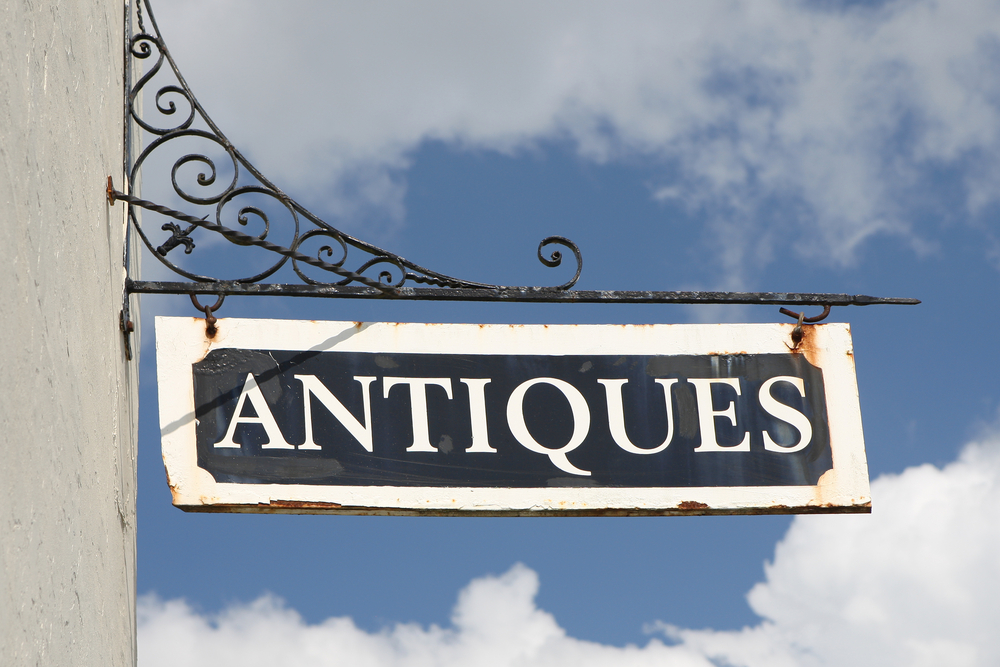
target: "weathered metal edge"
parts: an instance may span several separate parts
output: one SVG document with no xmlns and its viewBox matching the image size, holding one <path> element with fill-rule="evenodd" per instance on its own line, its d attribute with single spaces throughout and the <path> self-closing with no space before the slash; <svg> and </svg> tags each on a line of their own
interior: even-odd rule
<svg viewBox="0 0 1000 667">
<path fill-rule="evenodd" d="M 855 505 L 817 505 L 795 506 L 777 505 L 769 507 L 739 508 L 702 507 L 702 503 L 692 502 L 686 507 L 654 509 L 555 510 L 448 510 L 440 509 L 426 510 L 349 506 L 327 503 L 292 501 L 275 501 L 269 504 L 248 505 L 244 504 L 173 505 L 186 512 L 199 513 L 223 513 L 286 514 L 378 516 L 521 517 L 635 517 L 668 516 L 750 515 L 833 514 L 871 514 L 871 502 Z"/>
<path fill-rule="evenodd" d="M 410 300 L 525 302 L 727 304 L 864 306 L 869 305 L 916 305 L 922 303 L 919 299 L 828 293 L 732 292 L 690 291 L 556 290 L 538 287 L 514 287 L 502 289 L 464 288 L 426 288 L 398 287 L 389 291 L 354 285 L 315 285 L 220 282 L 207 283 L 140 281 L 128 280 L 127 289 L 132 293 L 142 294 L 284 296 L 339 298 L 370 298 Z"/>
</svg>

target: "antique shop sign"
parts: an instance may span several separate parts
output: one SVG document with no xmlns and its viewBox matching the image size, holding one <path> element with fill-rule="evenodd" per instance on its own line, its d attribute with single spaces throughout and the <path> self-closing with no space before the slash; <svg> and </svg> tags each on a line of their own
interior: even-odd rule
<svg viewBox="0 0 1000 667">
<path fill-rule="evenodd" d="M 636 515 L 651 514 L 870 511 L 869 488 L 849 328 L 843 324 L 808 325 L 803 341 L 793 349 L 789 325 L 524 326 L 407 324 L 220 319 L 216 337 L 207 339 L 203 319 L 157 318 L 156 331 L 163 455 L 175 504 L 185 510 L 255 512 L 335 512 L 361 514 Z"/>
</svg>

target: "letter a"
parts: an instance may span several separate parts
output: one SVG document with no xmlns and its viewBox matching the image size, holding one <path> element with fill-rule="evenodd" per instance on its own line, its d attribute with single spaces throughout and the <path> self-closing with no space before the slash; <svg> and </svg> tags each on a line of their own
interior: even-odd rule
<svg viewBox="0 0 1000 667">
<path fill-rule="evenodd" d="M 252 373 L 248 373 L 243 390 L 237 403 L 233 418 L 223 439 L 214 445 L 217 448 L 238 448 L 242 445 L 234 441 L 235 428 L 240 424 L 259 424 L 263 426 L 268 438 L 268 443 L 261 445 L 261 449 L 294 449 L 294 447 L 285 440 L 273 416 L 268 407 Z M 248 399 L 251 403 L 258 416 L 254 417 L 245 417 L 241 416 L 244 405 Z"/>
</svg>

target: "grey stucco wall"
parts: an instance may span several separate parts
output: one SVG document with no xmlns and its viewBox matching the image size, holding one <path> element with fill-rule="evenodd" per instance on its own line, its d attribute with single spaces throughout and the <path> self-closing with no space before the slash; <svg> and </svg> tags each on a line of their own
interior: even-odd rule
<svg viewBox="0 0 1000 667">
<path fill-rule="evenodd" d="M 122 301 L 123 204 L 110 209 L 103 193 L 108 174 L 122 187 L 123 3 L 105 0 L 5 0 L 0 9 L 0 310 L 0 658 L 1 665 L 132 665 L 135 661 L 135 534 L 136 364 L 126 361 L 118 319 Z"/>
</svg>

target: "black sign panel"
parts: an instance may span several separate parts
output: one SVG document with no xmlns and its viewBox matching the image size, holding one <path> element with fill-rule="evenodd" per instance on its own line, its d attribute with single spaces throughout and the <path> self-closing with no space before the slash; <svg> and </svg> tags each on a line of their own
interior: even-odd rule
<svg viewBox="0 0 1000 667">
<path fill-rule="evenodd" d="M 545 356 L 539 355 L 437 354 L 215 349 L 193 366 L 198 466 L 223 483 L 448 487 L 679 487 L 812 486 L 832 465 L 823 372 L 799 354 Z"/>
</svg>

